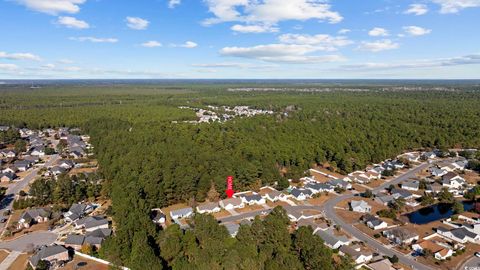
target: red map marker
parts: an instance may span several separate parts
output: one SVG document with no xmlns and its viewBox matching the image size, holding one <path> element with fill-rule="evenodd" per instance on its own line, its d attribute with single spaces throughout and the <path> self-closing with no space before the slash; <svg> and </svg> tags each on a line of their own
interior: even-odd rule
<svg viewBox="0 0 480 270">
<path fill-rule="evenodd" d="M 233 176 L 228 176 L 227 179 L 227 185 L 226 194 L 228 198 L 232 198 L 234 193 L 233 186 Z"/>
</svg>

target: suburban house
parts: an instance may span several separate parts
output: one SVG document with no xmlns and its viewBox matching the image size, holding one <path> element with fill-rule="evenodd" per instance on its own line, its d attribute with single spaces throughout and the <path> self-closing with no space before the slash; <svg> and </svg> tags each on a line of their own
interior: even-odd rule
<svg viewBox="0 0 480 270">
<path fill-rule="evenodd" d="M 98 229 L 108 229 L 109 227 L 109 222 L 105 217 L 101 216 L 90 216 L 78 220 L 74 222 L 75 226 L 76 229 L 80 229 L 83 228 L 87 231 L 89 232 L 94 231 Z"/>
<path fill-rule="evenodd" d="M 309 190 L 314 194 L 316 194 L 322 192 L 334 192 L 334 186 L 331 185 L 327 183 L 313 183 L 313 182 L 305 185 L 304 188 Z"/>
<path fill-rule="evenodd" d="M 172 219 L 177 219 L 186 218 L 190 217 L 193 213 L 193 209 L 191 207 L 187 207 L 185 208 L 179 209 L 170 211 L 170 215 Z"/>
<path fill-rule="evenodd" d="M 393 266 L 389 259 L 383 259 L 383 260 L 368 264 L 367 266 L 369 269 L 376 270 L 397 270 L 397 269 L 393 267 Z"/>
<path fill-rule="evenodd" d="M 44 246 L 42 247 L 37 251 L 35 253 L 29 260 L 29 263 L 34 270 L 37 266 L 40 261 L 45 261 L 49 262 L 50 265 L 54 265 L 58 263 L 66 262 L 70 260 L 70 257 L 68 251 L 65 247 L 58 245 L 55 245 L 51 246 Z"/>
<path fill-rule="evenodd" d="M 108 229 L 99 229 L 92 232 L 89 232 L 85 235 L 80 235 L 72 234 L 68 235 L 64 242 L 65 247 L 70 247 L 76 250 L 80 250 L 81 249 L 83 245 L 87 245 L 92 246 L 98 249 L 106 238 L 111 235 L 112 230 Z"/>
<path fill-rule="evenodd" d="M 436 168 L 432 168 L 431 171 L 432 176 L 439 177 L 440 177 L 448 173 L 448 171 L 440 169 L 435 167 Z"/>
<path fill-rule="evenodd" d="M 45 156 L 45 147 L 43 146 L 38 146 L 33 148 L 32 148 L 30 152 L 31 155 L 34 156 L 42 157 Z"/>
<path fill-rule="evenodd" d="M 374 230 L 376 230 L 383 229 L 388 227 L 388 224 L 384 221 L 376 217 L 369 214 L 366 215 L 362 217 L 362 221 L 370 228 Z"/>
<path fill-rule="evenodd" d="M 223 208 L 227 210 L 230 210 L 240 208 L 244 208 L 245 206 L 245 205 L 241 198 L 226 198 L 228 199 L 221 200 L 219 203 L 219 205 Z"/>
<path fill-rule="evenodd" d="M 382 234 L 389 239 L 389 240 L 398 245 L 403 245 L 401 244 L 409 245 L 418 240 L 419 239 L 419 235 L 414 232 L 408 230 L 404 228 L 398 227 L 390 230 L 383 231 Z"/>
<path fill-rule="evenodd" d="M 366 202 L 362 200 L 360 201 L 351 201 L 350 203 L 350 207 L 351 211 L 357 212 L 360 213 L 369 213 L 371 210 L 371 206 Z"/>
<path fill-rule="evenodd" d="M 33 209 L 29 209 L 22 213 L 18 222 L 17 229 L 29 228 L 32 225 L 38 223 L 43 223 L 48 221 L 50 217 L 51 213 L 47 210 L 42 208 L 37 208 Z"/>
<path fill-rule="evenodd" d="M 73 203 L 68 212 L 64 213 L 65 220 L 68 222 L 72 222 L 76 220 L 93 211 L 93 206 L 88 204 L 79 204 Z"/>
<path fill-rule="evenodd" d="M 14 163 L 14 167 L 16 167 L 18 171 L 20 171 L 24 172 L 28 170 L 28 169 L 32 167 L 32 162 L 23 160 L 19 161 L 17 161 Z"/>
<path fill-rule="evenodd" d="M 357 250 L 349 246 L 345 245 L 344 245 L 339 248 L 339 254 L 342 255 L 349 255 L 353 260 L 356 264 L 360 264 L 369 262 L 373 258 L 373 254 L 370 252 L 363 252 L 359 249 Z"/>
<path fill-rule="evenodd" d="M 386 206 L 395 201 L 395 197 L 392 195 L 380 194 L 376 196 L 375 197 L 375 201 L 385 206 Z"/>
<path fill-rule="evenodd" d="M 211 203 L 207 203 L 197 206 L 196 208 L 197 212 L 201 214 L 208 213 L 213 213 L 221 211 L 221 209 L 218 203 L 216 202 L 209 202 Z"/>
<path fill-rule="evenodd" d="M 64 168 L 59 166 L 55 166 L 51 168 L 50 167 L 50 171 L 51 171 L 53 175 L 57 176 L 59 175 L 67 172 L 67 169 Z"/>
<path fill-rule="evenodd" d="M 284 200 L 286 199 L 286 195 L 281 192 L 276 190 L 273 190 L 264 195 L 264 198 L 272 202 L 275 202 L 280 200 Z"/>
<path fill-rule="evenodd" d="M 350 190 L 352 189 L 352 185 L 348 182 L 341 179 L 331 179 L 333 180 L 329 180 L 328 183 L 329 184 L 334 187 L 338 187 L 346 190 Z"/>
<path fill-rule="evenodd" d="M 425 152 L 420 156 L 424 159 L 433 159 L 437 157 L 436 153 L 432 151 L 428 152 Z"/>
<path fill-rule="evenodd" d="M 237 235 L 240 225 L 235 223 L 224 223 L 226 224 L 222 224 L 227 228 L 227 230 L 229 233 L 231 237 L 235 237 Z"/>
<path fill-rule="evenodd" d="M 418 191 L 419 189 L 419 181 L 415 180 L 408 180 L 410 181 L 406 181 L 401 184 L 402 189 L 408 190 L 411 191 Z"/>
<path fill-rule="evenodd" d="M 308 199 L 306 198 L 311 198 L 313 193 L 312 192 L 312 191 L 308 189 L 303 189 L 295 188 L 291 190 L 291 194 L 296 200 L 301 201 Z"/>
<path fill-rule="evenodd" d="M 423 254 L 425 250 L 428 250 L 432 252 L 434 256 L 437 260 L 444 260 L 453 255 L 453 251 L 450 249 L 440 245 L 432 241 L 428 240 L 423 240 L 421 241 L 416 243 L 412 245 L 412 249 L 418 253 L 419 253 Z"/>
<path fill-rule="evenodd" d="M 464 244 L 468 242 L 470 242 L 476 244 L 480 243 L 480 235 L 473 232 L 463 227 L 457 228 L 450 230 L 447 229 L 443 227 L 439 227 L 438 229 L 437 227 L 437 233 L 454 241 Z"/>
<path fill-rule="evenodd" d="M 6 172 L 4 173 L 0 173 L 0 181 L 5 183 L 6 181 L 7 183 L 12 181 L 16 179 L 17 177 L 18 176 L 14 173 L 10 172 Z"/>
<path fill-rule="evenodd" d="M 428 193 L 439 193 L 443 188 L 444 187 L 440 184 L 438 183 L 435 183 L 431 184 L 427 184 L 427 186 L 425 192 Z"/>
<path fill-rule="evenodd" d="M 251 195 L 246 195 L 240 196 L 241 200 L 246 204 L 251 205 L 258 204 L 256 205 L 264 204 L 266 203 L 265 199 L 261 196 L 257 194 L 253 194 Z"/>
<path fill-rule="evenodd" d="M 18 155 L 17 154 L 15 150 L 7 149 L 3 149 L 1 150 L 0 151 L 0 156 L 6 158 L 14 158 Z"/>
<path fill-rule="evenodd" d="M 350 244 L 350 240 L 347 237 L 343 236 L 338 236 L 334 235 L 334 233 L 330 231 L 317 230 L 315 233 L 317 235 L 324 241 L 325 245 L 332 249 L 337 249 L 344 245 L 346 245 Z"/>
<path fill-rule="evenodd" d="M 406 190 L 402 189 L 395 188 L 391 190 L 391 194 L 395 199 L 402 198 L 406 200 L 412 199 L 413 198 L 413 194 L 410 192 Z"/>
<path fill-rule="evenodd" d="M 151 217 L 152 221 L 156 224 L 164 224 L 166 221 L 166 217 L 164 213 L 159 209 L 156 209 L 151 212 Z"/>
<path fill-rule="evenodd" d="M 57 166 L 61 167 L 67 170 L 72 169 L 75 165 L 76 164 L 73 161 L 69 160 L 62 159 L 64 160 L 61 160 L 57 162 Z"/>
<path fill-rule="evenodd" d="M 443 186 L 448 188 L 459 189 L 463 187 L 466 183 L 465 179 L 453 172 L 450 172 L 448 173 L 442 177 L 442 184 Z"/>
</svg>

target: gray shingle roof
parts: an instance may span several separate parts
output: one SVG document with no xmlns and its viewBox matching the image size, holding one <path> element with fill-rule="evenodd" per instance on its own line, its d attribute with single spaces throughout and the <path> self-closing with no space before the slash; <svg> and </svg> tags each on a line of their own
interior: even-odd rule
<svg viewBox="0 0 480 270">
<path fill-rule="evenodd" d="M 37 266 L 38 262 L 42 260 L 51 256 L 65 252 L 68 252 L 68 250 L 62 246 L 56 245 L 52 245 L 54 246 L 45 246 L 43 247 L 32 256 L 29 260 L 31 264 L 35 267 Z"/>
</svg>

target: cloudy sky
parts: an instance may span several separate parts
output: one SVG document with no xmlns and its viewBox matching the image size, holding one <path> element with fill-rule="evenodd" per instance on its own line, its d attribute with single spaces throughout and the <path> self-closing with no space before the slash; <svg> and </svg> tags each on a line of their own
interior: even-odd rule
<svg viewBox="0 0 480 270">
<path fill-rule="evenodd" d="M 479 28 L 480 0 L 175 0 L 0 0 L 0 79 L 107 78 L 317 78 L 379 78 L 480 79 L 480 32 Z"/>
</svg>

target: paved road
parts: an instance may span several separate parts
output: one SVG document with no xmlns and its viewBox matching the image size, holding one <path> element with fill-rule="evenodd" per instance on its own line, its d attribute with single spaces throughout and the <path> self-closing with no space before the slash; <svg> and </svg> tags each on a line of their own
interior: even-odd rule
<svg viewBox="0 0 480 270">
<path fill-rule="evenodd" d="M 37 232 L 33 232 L 20 237 L 14 240 L 0 242 L 0 249 L 7 249 L 12 251 L 25 252 L 31 250 L 36 247 L 44 245 L 49 245 L 55 242 L 57 238 L 57 234 L 50 232 L 42 231 Z"/>
<path fill-rule="evenodd" d="M 480 269 L 480 258 L 475 256 L 473 256 L 462 265 L 458 270 L 476 270 Z"/>
<path fill-rule="evenodd" d="M 388 248 L 381 243 L 360 231 L 360 230 L 342 220 L 336 213 L 334 207 L 340 202 L 344 200 L 354 198 L 355 194 L 346 194 L 327 201 L 323 206 L 326 217 L 330 219 L 337 224 L 346 232 L 358 239 L 364 242 L 367 246 L 371 247 L 384 254 L 390 256 L 396 255 L 399 259 L 400 262 L 418 270 L 433 270 L 431 268 L 414 260 L 414 259 L 399 252 L 393 249 Z M 419 166 L 407 172 L 388 182 L 387 182 L 376 188 L 372 191 L 379 191 L 391 185 L 395 185 L 410 178 L 414 177 L 416 173 L 427 168 L 430 164 L 424 163 Z"/>
<path fill-rule="evenodd" d="M 38 173 L 41 168 L 35 168 L 30 171 L 23 179 L 9 186 L 5 194 L 4 199 L 0 203 L 0 211 L 1 211 L 0 215 L 3 215 L 3 210 L 12 210 L 13 202 L 16 194 L 17 194 L 23 189 L 29 185 L 31 181 L 32 181 L 37 177 Z M 46 168 L 51 166 L 60 159 L 60 155 L 53 155 L 49 157 L 49 158 L 42 167 Z M 4 224 L 0 224 L 0 232 L 3 232 L 4 226 L 5 228 L 6 223 L 2 223 Z"/>
</svg>

